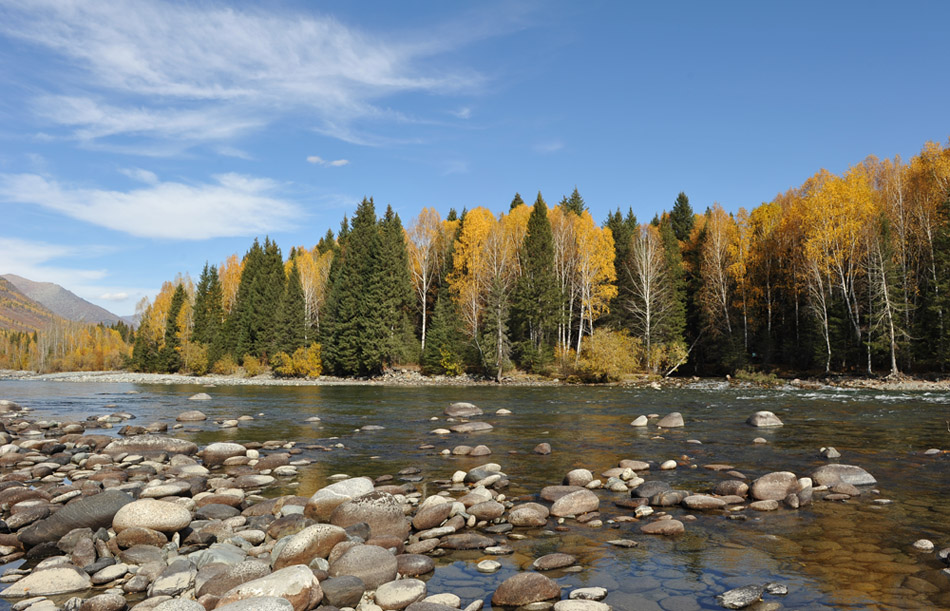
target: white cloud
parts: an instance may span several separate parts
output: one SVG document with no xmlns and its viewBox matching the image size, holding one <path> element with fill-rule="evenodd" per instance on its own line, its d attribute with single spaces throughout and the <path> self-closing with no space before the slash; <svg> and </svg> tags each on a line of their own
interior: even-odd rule
<svg viewBox="0 0 950 611">
<path fill-rule="evenodd" d="M 316 165 L 326 167 L 340 167 L 350 164 L 349 160 L 345 159 L 330 160 L 326 160 L 319 156 L 311 155 L 306 158 L 306 162 Z"/>
<path fill-rule="evenodd" d="M 472 114 L 472 109 L 469 107 L 463 107 L 449 112 L 457 118 L 462 119 L 467 119 L 471 118 Z"/>
<path fill-rule="evenodd" d="M 156 185 L 159 181 L 157 175 L 150 171 L 138 168 L 123 168 L 118 171 L 131 179 L 147 184 L 152 185 Z"/>
<path fill-rule="evenodd" d="M 158 182 L 132 191 L 120 191 L 86 188 L 64 185 L 36 174 L 0 174 L 0 201 L 38 205 L 79 220 L 136 236 L 149 238 L 201 240 L 210 238 L 253 235 L 281 229 L 300 219 L 304 212 L 296 205 L 276 197 L 277 183 L 269 179 L 231 173 L 213 176 L 215 183 L 191 184 L 172 182 Z"/>
<path fill-rule="evenodd" d="M 553 140 L 544 142 L 538 143 L 532 148 L 538 153 L 545 154 L 549 154 L 557 152 L 563 149 L 565 145 L 561 140 Z"/>
<path fill-rule="evenodd" d="M 122 135 L 201 142 L 226 141 L 289 115 L 310 120 L 314 128 L 346 135 L 352 122 L 367 118 L 378 119 L 392 112 L 378 105 L 380 99 L 405 92 L 452 93 L 478 89 L 485 79 L 470 70 L 447 71 L 428 68 L 427 60 L 472 41 L 472 36 L 455 36 L 449 27 L 420 43 L 417 33 L 406 33 L 403 40 L 356 30 L 327 16 L 206 3 L 126 2 L 117 3 L 2 0 L 1 33 L 57 54 L 63 66 L 62 72 L 48 74 L 47 93 L 35 99 L 35 113 L 52 123 L 70 129 L 75 138 L 86 141 Z M 479 29 L 475 37 L 495 34 Z"/>
<path fill-rule="evenodd" d="M 119 292 L 113 293 L 108 292 L 101 294 L 98 298 L 102 300 L 107 301 L 123 302 L 129 300 L 129 293 L 125 292 Z"/>
</svg>

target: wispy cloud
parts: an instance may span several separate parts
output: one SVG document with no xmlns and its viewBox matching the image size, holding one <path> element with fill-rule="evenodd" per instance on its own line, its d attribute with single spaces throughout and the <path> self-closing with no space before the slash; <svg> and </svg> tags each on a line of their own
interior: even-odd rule
<svg viewBox="0 0 950 611">
<path fill-rule="evenodd" d="M 546 154 L 551 154 L 564 149 L 565 145 L 563 141 L 559 140 L 552 140 L 535 144 L 533 148 L 537 153 Z"/>
<path fill-rule="evenodd" d="M 209 238 L 254 235 L 284 228 L 299 220 L 304 213 L 298 206 L 277 196 L 279 185 L 272 180 L 230 173 L 213 176 L 216 182 L 196 184 L 157 181 L 145 187 L 128 191 L 103 190 L 66 185 L 36 174 L 0 174 L 0 201 L 36 205 L 56 211 L 75 219 L 140 237 L 166 239 L 200 240 Z"/>
<path fill-rule="evenodd" d="M 123 302 L 128 300 L 130 296 L 128 292 L 119 292 L 115 293 L 108 292 L 101 294 L 98 298 L 105 301 Z"/>
<path fill-rule="evenodd" d="M 306 158 L 306 162 L 316 165 L 326 167 L 340 167 L 348 165 L 350 163 L 348 159 L 327 160 L 315 155 L 311 155 Z"/>
<path fill-rule="evenodd" d="M 154 185 L 159 182 L 157 175 L 153 172 L 139 168 L 122 168 L 118 171 L 124 175 L 133 180 L 147 184 Z"/>
<path fill-rule="evenodd" d="M 464 174 L 469 172 L 469 165 L 467 161 L 461 160 L 451 160 L 444 163 L 442 175 Z"/>
<path fill-rule="evenodd" d="M 449 113 L 457 118 L 462 119 L 467 119 L 471 118 L 472 114 L 472 109 L 469 107 L 462 107 L 455 110 L 449 111 Z"/>
<path fill-rule="evenodd" d="M 354 121 L 385 116 L 390 110 L 378 104 L 380 99 L 405 92 L 450 93 L 479 89 L 484 77 L 467 69 L 445 71 L 429 67 L 429 60 L 470 40 L 441 40 L 435 44 L 421 44 L 407 34 L 404 40 L 376 35 L 347 26 L 330 17 L 206 3 L 186 4 L 163 2 L 76 3 L 41 0 L 26 3 L 0 0 L 0 33 L 47 50 L 59 56 L 65 70 L 49 77 L 46 94 L 33 100 L 36 115 L 67 130 L 78 140 L 91 141 L 123 135 L 201 143 L 226 141 L 288 116 L 303 117 L 317 130 L 346 135 Z"/>
</svg>

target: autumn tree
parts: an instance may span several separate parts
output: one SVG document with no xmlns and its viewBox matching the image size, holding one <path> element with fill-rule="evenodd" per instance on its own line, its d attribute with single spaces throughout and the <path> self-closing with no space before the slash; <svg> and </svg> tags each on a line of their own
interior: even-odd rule
<svg viewBox="0 0 950 611">
<path fill-rule="evenodd" d="M 713 336 L 731 340 L 733 331 L 730 310 L 734 282 L 728 271 L 734 260 L 730 254 L 730 245 L 734 242 L 736 230 L 734 219 L 716 202 L 707 212 L 705 226 L 705 239 L 701 253 L 701 266 L 702 288 L 700 296 L 706 327 Z"/>
<path fill-rule="evenodd" d="M 425 351 L 429 304 L 432 290 L 441 272 L 441 263 L 442 221 L 437 211 L 432 208 L 423 208 L 406 233 L 406 237 L 414 290 L 418 307 L 421 315 L 421 349 Z"/>
<path fill-rule="evenodd" d="M 579 317 L 575 362 L 580 358 L 584 333 L 593 334 L 595 320 L 608 311 L 609 302 L 617 295 L 616 280 L 616 270 L 614 266 L 614 239 L 609 229 L 597 227 L 589 212 L 585 210 L 578 216 L 574 234 L 576 241 L 575 251 L 576 255 L 574 271 L 578 293 Z"/>
</svg>

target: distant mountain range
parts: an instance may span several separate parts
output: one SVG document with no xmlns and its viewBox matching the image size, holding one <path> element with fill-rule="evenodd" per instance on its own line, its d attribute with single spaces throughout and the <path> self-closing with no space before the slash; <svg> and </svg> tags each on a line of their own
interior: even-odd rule
<svg viewBox="0 0 950 611">
<path fill-rule="evenodd" d="M 0 277 L 0 328 L 20 330 L 34 330 L 47 324 L 57 317 L 72 321 L 84 322 L 92 324 L 103 323 L 110 325 L 120 321 L 131 322 L 128 318 L 121 317 L 81 298 L 59 285 L 46 282 L 37 282 L 12 274 L 7 274 Z"/>
</svg>

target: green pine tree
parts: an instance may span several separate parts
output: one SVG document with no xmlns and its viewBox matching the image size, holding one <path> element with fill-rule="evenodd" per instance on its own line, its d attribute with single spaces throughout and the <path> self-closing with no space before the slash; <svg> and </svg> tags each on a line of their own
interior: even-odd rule
<svg viewBox="0 0 950 611">
<path fill-rule="evenodd" d="M 510 205 L 509 211 L 513 210 L 519 206 L 526 205 L 519 193 L 516 192 L 512 201 Z"/>
<path fill-rule="evenodd" d="M 520 252 L 522 272 L 512 296 L 512 323 L 518 359 L 521 366 L 536 371 L 548 363 L 553 355 L 554 333 L 560 308 L 560 294 L 554 268 L 554 247 L 552 229 L 547 213 L 547 206 L 539 192 L 527 224 L 527 229 Z"/>
<path fill-rule="evenodd" d="M 663 244 L 667 268 L 672 286 L 672 304 L 670 313 L 665 322 L 658 331 L 659 335 L 659 341 L 663 343 L 683 342 L 686 328 L 686 274 L 681 249 L 670 222 L 662 222 L 659 227 L 661 240 Z"/>
<path fill-rule="evenodd" d="M 286 280 L 278 311 L 275 338 L 275 352 L 284 352 L 288 354 L 293 354 L 295 350 L 307 346 L 305 311 L 305 301 L 297 264 L 293 261 Z"/>
<path fill-rule="evenodd" d="M 439 291 L 427 336 L 426 346 L 421 359 L 423 372 L 430 375 L 436 374 L 459 375 L 465 371 L 465 365 L 468 359 L 468 346 L 457 305 L 446 290 Z"/>
<path fill-rule="evenodd" d="M 388 338 L 383 361 L 388 365 L 398 362 L 417 362 L 419 358 L 419 347 L 412 326 L 412 315 L 414 307 L 414 296 L 404 229 L 398 215 L 392 210 L 391 206 L 387 206 L 386 212 L 379 224 L 380 246 L 379 258 L 381 287 L 379 292 L 382 298 L 378 305 L 381 314 L 388 327 Z"/>
<path fill-rule="evenodd" d="M 683 241 L 688 240 L 693 228 L 695 220 L 693 211 L 689 203 L 689 199 L 684 192 L 680 192 L 677 197 L 670 215 L 671 224 L 675 235 L 678 240 Z"/>
<path fill-rule="evenodd" d="M 217 267 L 210 265 L 206 262 L 196 287 L 193 320 L 192 340 L 208 345 L 216 344 L 224 321 L 224 314 L 222 302 L 222 289 L 219 278 Z"/>
<path fill-rule="evenodd" d="M 178 323 L 178 319 L 187 297 L 183 284 L 179 283 L 174 291 L 167 315 L 164 339 L 164 345 L 161 350 L 158 358 L 161 370 L 170 373 L 178 372 L 182 366 L 181 349 L 181 334 L 183 330 Z"/>
<path fill-rule="evenodd" d="M 263 248 L 256 239 L 246 256 L 233 313 L 234 327 L 231 331 L 234 348 L 233 354 L 241 360 L 246 354 L 261 358 L 274 349 L 277 312 L 284 289 L 284 281 L 285 277 L 281 253 L 276 243 L 266 238 Z"/>
<path fill-rule="evenodd" d="M 583 213 L 586 209 L 586 205 L 577 188 L 575 187 L 570 197 L 564 197 L 559 204 L 559 206 L 566 211 L 579 215 Z"/>
<path fill-rule="evenodd" d="M 135 338 L 130 366 L 133 371 L 144 372 L 153 372 L 158 371 L 159 365 L 159 352 L 157 343 L 151 339 L 151 333 L 147 322 L 143 322 L 135 336 Z"/>
<path fill-rule="evenodd" d="M 629 299 L 632 288 L 630 275 L 625 268 L 628 259 L 632 237 L 638 226 L 636 217 L 630 207 L 625 217 L 619 208 L 613 213 L 609 213 L 604 225 L 611 230 L 614 240 L 615 255 L 614 262 L 616 273 L 618 293 L 611 301 L 609 305 L 609 311 L 605 322 L 615 328 L 620 329 L 629 327 L 629 311 L 623 304 Z"/>
</svg>

